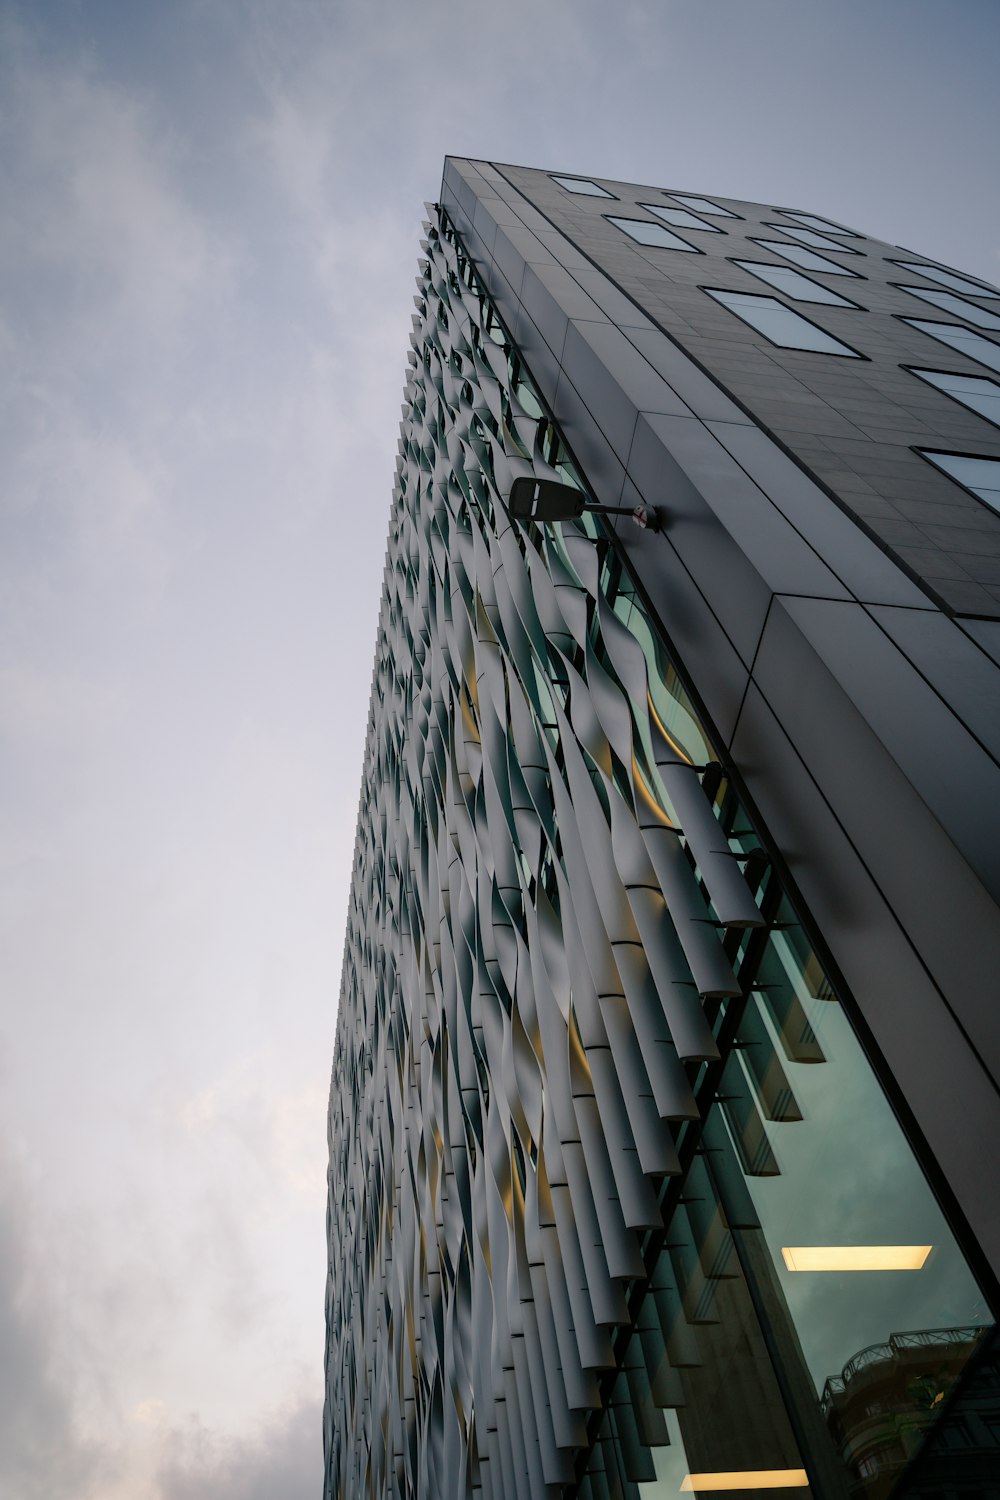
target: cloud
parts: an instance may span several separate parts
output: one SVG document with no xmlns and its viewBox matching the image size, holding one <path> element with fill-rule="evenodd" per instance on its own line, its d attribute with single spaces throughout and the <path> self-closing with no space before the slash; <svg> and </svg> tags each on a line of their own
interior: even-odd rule
<svg viewBox="0 0 1000 1500">
<path fill-rule="evenodd" d="M 104 77 L 84 53 L 65 60 L 45 53 L 9 13 L 0 26 L 4 59 L 0 76 L 16 148 L 5 153 L 2 180 L 6 199 L 19 207 L 7 216 L 0 245 L 0 266 L 15 274 L 29 266 L 34 267 L 36 295 L 32 311 L 42 327 L 54 307 L 64 314 L 70 300 L 78 313 L 83 305 L 91 332 L 109 315 L 132 318 L 135 335 L 170 337 L 195 294 L 217 279 L 230 259 L 222 241 L 186 198 L 182 183 L 194 142 L 163 126 L 149 97 Z M 93 353 L 99 358 L 106 339 L 101 336 Z"/>
<path fill-rule="evenodd" d="M 66 1329 L 33 1268 L 37 1263 L 30 1237 L 28 1197 L 6 1159 L 1 1159 L 0 1188 L 0 1491 L 7 1500 L 88 1500 L 113 1469 L 111 1452 L 82 1434 L 75 1413 L 75 1399 L 64 1346 Z"/>
<path fill-rule="evenodd" d="M 308 1199 L 321 1199 L 325 1193 L 326 1173 L 325 1123 L 329 1086 L 326 1070 L 291 1089 L 275 1088 L 272 1062 L 264 1053 L 240 1060 L 215 1082 L 186 1100 L 181 1109 L 181 1123 L 190 1135 L 202 1138 L 202 1149 L 218 1149 L 226 1142 L 236 1142 L 254 1164 L 264 1172 L 271 1191 L 279 1187 Z"/>
<path fill-rule="evenodd" d="M 315 1500 L 322 1490 L 322 1445 L 321 1406 L 317 1397 L 302 1398 L 273 1413 L 247 1438 L 227 1439 L 206 1429 L 194 1418 L 187 1427 L 171 1431 L 168 1457 L 164 1460 L 158 1478 L 158 1500 Z"/>
</svg>

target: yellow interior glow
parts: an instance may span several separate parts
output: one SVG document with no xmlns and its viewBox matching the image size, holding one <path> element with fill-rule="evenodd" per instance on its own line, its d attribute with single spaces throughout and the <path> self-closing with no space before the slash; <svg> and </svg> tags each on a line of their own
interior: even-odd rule
<svg viewBox="0 0 1000 1500">
<path fill-rule="evenodd" d="M 741 1490 L 806 1487 L 809 1483 L 805 1469 L 789 1469 L 687 1474 L 681 1486 L 681 1492 Z"/>
<path fill-rule="evenodd" d="M 814 1246 L 782 1247 L 782 1253 L 787 1269 L 794 1272 L 817 1271 L 918 1270 L 922 1268 L 933 1246 L 928 1245 L 844 1245 L 840 1246 Z"/>
</svg>

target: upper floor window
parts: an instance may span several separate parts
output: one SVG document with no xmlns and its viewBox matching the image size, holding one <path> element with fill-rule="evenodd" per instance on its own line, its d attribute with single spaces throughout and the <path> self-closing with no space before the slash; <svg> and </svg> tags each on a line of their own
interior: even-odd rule
<svg viewBox="0 0 1000 1500">
<path fill-rule="evenodd" d="M 686 210 L 669 206 L 646 203 L 640 203 L 638 206 L 671 224 L 684 228 L 719 233 L 723 232 L 715 225 L 709 224 Z"/>
<path fill-rule="evenodd" d="M 805 276 L 800 272 L 787 266 L 779 266 L 744 260 L 734 260 L 733 263 L 794 300 L 853 308 L 857 308 L 857 304 Z"/>
<path fill-rule="evenodd" d="M 753 293 L 738 293 L 727 290 L 702 288 L 712 297 L 779 347 L 851 357 L 860 357 L 856 352 L 775 298 Z"/>
<path fill-rule="evenodd" d="M 909 286 L 900 288 L 912 295 L 936 306 L 947 312 L 979 327 L 991 329 L 1000 329 L 1000 315 L 983 309 L 950 292 Z"/>
<path fill-rule="evenodd" d="M 779 210 L 783 217 L 803 226 L 826 234 L 847 236 L 856 238 L 860 237 L 855 232 L 836 225 L 817 216 L 805 213 Z"/>
<path fill-rule="evenodd" d="M 1000 426 L 1000 384 L 989 378 L 966 374 L 958 374 L 913 367 L 909 367 L 911 373 L 996 425 Z"/>
<path fill-rule="evenodd" d="M 832 261 L 800 245 L 763 239 L 752 239 L 751 242 L 807 270 L 852 277 L 856 277 L 859 273 Z"/>
<path fill-rule="evenodd" d="M 996 371 L 1000 372 L 1000 345 L 969 329 L 955 324 L 904 318 L 903 322 Z"/>
<path fill-rule="evenodd" d="M 614 195 L 596 183 L 588 179 L 579 179 L 551 174 L 552 180 L 571 193 L 613 199 Z"/>
<path fill-rule="evenodd" d="M 1000 459 L 926 450 L 916 450 L 927 460 L 1000 513 Z"/>
<path fill-rule="evenodd" d="M 782 224 L 766 223 L 765 227 L 779 231 L 804 244 L 823 250 L 835 249 L 839 253 L 844 254 L 859 255 L 863 252 L 842 243 L 834 244 L 828 237 L 808 229 L 802 228 L 789 224 Z"/>
<path fill-rule="evenodd" d="M 711 201 L 699 196 L 676 193 L 670 193 L 670 197 L 677 202 L 697 211 L 703 213 L 736 218 L 740 217 L 728 209 L 721 207 Z"/>
<path fill-rule="evenodd" d="M 990 286 L 981 286 L 969 279 L 935 266 L 918 263 L 891 261 L 888 262 L 912 274 L 918 274 L 956 291 L 986 299 L 1000 298 L 1000 291 Z"/>
<path fill-rule="evenodd" d="M 674 234 L 662 224 L 627 218 L 608 216 L 609 221 L 638 243 L 645 245 L 699 253 L 696 248 Z"/>
</svg>

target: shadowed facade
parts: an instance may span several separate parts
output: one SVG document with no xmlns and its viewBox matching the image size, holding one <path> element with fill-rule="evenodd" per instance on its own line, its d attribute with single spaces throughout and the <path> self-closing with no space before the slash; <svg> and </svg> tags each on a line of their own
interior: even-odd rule
<svg viewBox="0 0 1000 1500">
<path fill-rule="evenodd" d="M 859 919 L 872 871 L 803 752 L 796 713 L 836 685 L 847 702 L 824 715 L 824 734 L 874 732 L 863 694 L 842 685 L 872 669 L 830 660 L 838 638 L 885 613 L 960 627 L 935 582 L 804 470 L 805 460 L 720 386 L 742 368 L 766 399 L 757 304 L 726 302 L 735 251 L 718 249 L 711 287 L 672 281 L 672 266 L 703 258 L 692 242 L 731 239 L 748 206 L 699 199 L 451 160 L 423 244 L 372 693 L 331 1098 L 326 1448 L 327 1496 L 655 1496 L 743 1489 L 832 1497 L 920 1494 L 920 1464 L 976 1393 L 977 1463 L 990 1462 L 982 1390 L 991 1347 L 995 1205 L 979 1203 L 953 1170 L 947 1103 L 924 1088 L 936 1034 L 962 1064 L 954 1084 L 984 1121 L 996 1117 L 995 1085 L 982 1059 L 991 1021 L 967 998 L 960 1014 L 922 953 L 936 933 L 904 926 L 890 890 Z M 926 813 L 910 830 L 918 851 L 940 834 L 977 888 L 961 965 L 990 963 L 984 836 L 967 828 L 956 793 L 943 820 L 886 734 L 877 746 Z M 940 1334 L 916 1381 L 891 1375 L 892 1441 L 872 1437 L 872 1414 L 826 1399 L 831 1375 L 865 1347 L 909 1351 L 927 1328 Z M 668 512 L 663 537 L 589 515 L 545 528 L 512 522 L 503 503 L 516 477 L 566 482 L 603 504 L 648 503 Z M 802 286 L 777 276 L 769 330 L 807 338 L 769 376 L 779 392 L 835 352 L 785 320 Z M 978 519 L 985 503 L 913 452 L 911 459 Z M 955 753 L 996 762 L 952 706 Z M 903 1002 L 934 1021 L 889 1054 Z M 752 722 L 777 717 L 770 678 L 798 697 L 771 737 Z M 665 322 L 677 307 L 703 342 L 687 352 Z M 998 670 L 969 630 L 962 634 L 981 677 Z M 841 267 L 872 244 L 852 234 Z M 812 808 L 818 795 L 846 851 Z M 834 604 L 844 620 L 816 631 Z"/>
</svg>

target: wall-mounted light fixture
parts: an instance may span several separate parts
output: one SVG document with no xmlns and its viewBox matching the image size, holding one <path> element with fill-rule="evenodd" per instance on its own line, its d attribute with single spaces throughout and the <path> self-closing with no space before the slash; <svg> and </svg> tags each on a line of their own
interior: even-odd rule
<svg viewBox="0 0 1000 1500">
<path fill-rule="evenodd" d="M 514 480 L 507 504 L 509 512 L 514 519 L 545 524 L 578 518 L 585 513 L 614 514 L 628 515 L 639 527 L 653 531 L 659 530 L 662 524 L 657 509 L 641 505 L 633 507 L 603 505 L 589 502 L 579 490 L 572 486 L 555 481 L 525 476 Z"/>
</svg>

